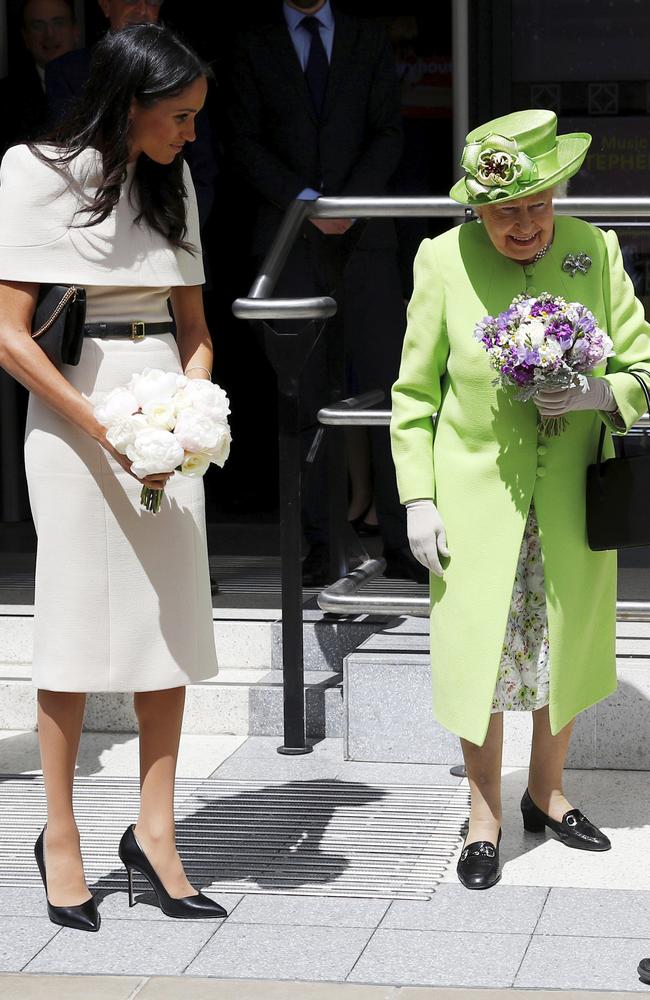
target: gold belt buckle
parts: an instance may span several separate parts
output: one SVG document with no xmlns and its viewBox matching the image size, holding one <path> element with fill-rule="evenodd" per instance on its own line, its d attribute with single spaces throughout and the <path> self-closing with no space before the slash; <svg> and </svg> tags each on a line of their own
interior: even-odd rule
<svg viewBox="0 0 650 1000">
<path fill-rule="evenodd" d="M 145 321 L 133 321 L 131 324 L 131 339 L 134 341 L 139 341 L 145 338 Z"/>
</svg>

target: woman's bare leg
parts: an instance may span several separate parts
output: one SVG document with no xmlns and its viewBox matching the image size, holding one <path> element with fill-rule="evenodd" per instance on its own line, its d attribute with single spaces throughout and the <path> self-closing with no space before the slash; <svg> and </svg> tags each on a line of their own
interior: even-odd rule
<svg viewBox="0 0 650 1000">
<path fill-rule="evenodd" d="M 54 692 L 46 690 L 38 690 L 38 733 L 47 805 L 47 827 L 45 835 L 44 849 L 48 899 L 53 906 L 74 906 L 82 903 L 91 897 L 85 880 L 81 855 L 79 833 L 73 811 L 73 779 L 82 727 L 86 696 L 82 693 Z"/>
<path fill-rule="evenodd" d="M 565 760 L 568 751 L 573 725 L 573 720 L 553 737 L 551 733 L 548 706 L 533 712 L 533 734 L 529 772 L 528 790 L 533 801 L 541 810 L 559 822 L 567 811 L 573 808 L 563 794 L 563 775 Z"/>
<path fill-rule="evenodd" d="M 185 687 L 173 689 L 135 693 L 134 705 L 139 725 L 141 804 L 139 817 L 135 829 L 136 838 L 170 895 L 175 898 L 183 898 L 197 893 L 187 879 L 175 845 L 174 794 L 175 776 L 185 699 Z"/>
<path fill-rule="evenodd" d="M 502 818 L 501 793 L 501 773 L 503 742 L 503 713 L 495 713 L 491 717 L 485 742 L 481 747 L 461 738 L 461 744 L 471 792 L 471 810 L 468 833 L 466 839 L 467 844 L 483 840 L 496 844 Z"/>
</svg>

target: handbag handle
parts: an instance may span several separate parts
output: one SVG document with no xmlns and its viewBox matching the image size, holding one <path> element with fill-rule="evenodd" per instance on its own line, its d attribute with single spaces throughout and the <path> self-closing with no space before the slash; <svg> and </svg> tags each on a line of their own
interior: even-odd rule
<svg viewBox="0 0 650 1000">
<path fill-rule="evenodd" d="M 36 331 L 32 332 L 32 339 L 36 340 L 48 331 L 56 321 L 70 301 L 75 301 L 78 290 L 76 286 L 70 286 L 65 292 L 51 314 L 47 319 Z"/>
<path fill-rule="evenodd" d="M 632 376 L 642 388 L 646 402 L 646 411 L 650 412 L 650 392 L 648 386 L 639 373 L 643 373 L 650 380 L 650 373 L 645 369 L 635 369 L 637 370 L 628 369 L 626 373 Z M 602 455 L 604 444 L 606 429 L 606 425 L 602 423 L 600 432 L 597 456 L 597 462 L 598 474 L 601 475 Z"/>
</svg>

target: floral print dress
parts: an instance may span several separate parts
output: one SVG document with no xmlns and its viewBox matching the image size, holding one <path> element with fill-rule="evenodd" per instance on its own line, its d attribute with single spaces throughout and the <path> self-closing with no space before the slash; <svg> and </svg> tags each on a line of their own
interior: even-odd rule
<svg viewBox="0 0 650 1000">
<path fill-rule="evenodd" d="M 498 674 L 491 711 L 495 713 L 508 710 L 531 711 L 544 707 L 549 702 L 549 643 L 543 566 L 538 524 L 534 507 L 531 503 L 519 554 Z"/>
</svg>

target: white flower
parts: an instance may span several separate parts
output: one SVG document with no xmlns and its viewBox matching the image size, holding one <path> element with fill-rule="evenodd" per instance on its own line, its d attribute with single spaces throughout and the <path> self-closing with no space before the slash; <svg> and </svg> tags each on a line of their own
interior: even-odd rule
<svg viewBox="0 0 650 1000">
<path fill-rule="evenodd" d="M 219 439 L 215 447 L 209 453 L 212 462 L 222 468 L 230 455 L 231 435 L 230 428 L 226 425 L 221 425 Z"/>
<path fill-rule="evenodd" d="M 110 444 L 121 454 L 126 454 L 128 447 L 133 444 L 138 433 L 147 427 L 147 418 L 142 414 L 136 414 L 119 418 L 112 422 L 106 433 L 106 437 Z"/>
<path fill-rule="evenodd" d="M 136 399 L 139 406 L 143 407 L 153 401 L 169 401 L 178 390 L 183 388 L 188 381 L 185 376 L 175 372 L 168 372 L 158 369 L 150 369 L 146 368 L 142 373 L 133 375 L 128 384 L 128 388 Z"/>
<path fill-rule="evenodd" d="M 176 420 L 176 412 L 173 400 L 162 400 L 154 399 L 143 405 L 143 411 L 148 419 L 150 425 L 168 430 L 173 430 Z"/>
<path fill-rule="evenodd" d="M 539 347 L 538 352 L 540 360 L 542 364 L 550 362 L 563 355 L 564 351 L 556 338 L 550 335 Z"/>
<path fill-rule="evenodd" d="M 153 428 L 146 428 L 138 433 L 133 443 L 128 446 L 126 454 L 132 463 L 132 471 L 139 479 L 151 474 L 173 472 L 182 462 L 184 458 L 184 450 L 172 433 L 163 429 Z"/>
<path fill-rule="evenodd" d="M 190 454 L 185 457 L 180 470 L 183 475 L 190 477 L 200 477 L 204 476 L 211 462 L 210 456 L 198 453 L 199 454 Z"/>
<path fill-rule="evenodd" d="M 191 407 L 218 420 L 225 422 L 230 411 L 228 397 L 221 387 L 205 379 L 188 380 L 184 388 L 176 394 L 174 401 L 177 412 Z"/>
<path fill-rule="evenodd" d="M 139 405 L 134 395 L 127 388 L 121 387 L 112 390 L 103 398 L 95 408 L 94 413 L 96 418 L 103 426 L 108 427 L 116 420 L 131 416 L 139 409 Z"/>
<path fill-rule="evenodd" d="M 227 425 L 207 414 L 198 411 L 191 407 L 180 412 L 174 431 L 174 436 L 186 452 L 207 454 L 212 456 L 213 452 L 221 450 L 224 432 L 229 434 Z"/>
<path fill-rule="evenodd" d="M 519 329 L 526 335 L 531 345 L 532 349 L 538 349 L 543 344 L 546 334 L 546 328 L 543 321 L 534 317 L 530 317 L 521 324 Z"/>
</svg>

